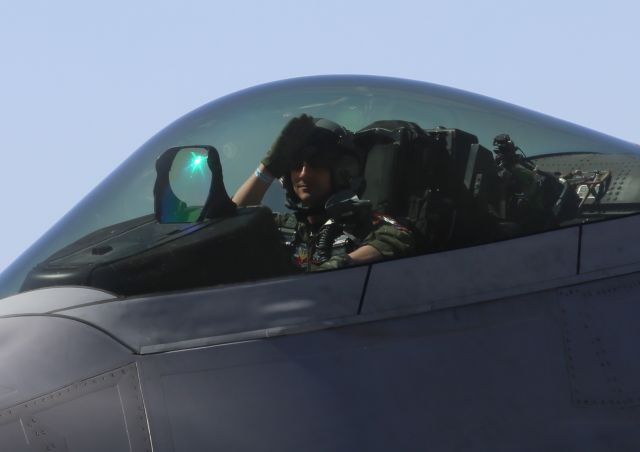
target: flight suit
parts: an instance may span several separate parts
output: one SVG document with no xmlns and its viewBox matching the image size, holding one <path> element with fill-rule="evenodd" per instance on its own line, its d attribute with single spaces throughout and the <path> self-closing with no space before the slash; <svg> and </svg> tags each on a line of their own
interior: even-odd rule
<svg viewBox="0 0 640 452">
<path fill-rule="evenodd" d="M 281 233 L 283 241 L 291 254 L 292 263 L 294 267 L 302 271 L 312 271 L 325 270 L 344 267 L 349 263 L 347 255 L 361 246 L 369 245 L 375 248 L 386 259 L 405 256 L 411 254 L 415 248 L 415 239 L 413 233 L 407 228 L 388 216 L 377 213 L 373 213 L 366 219 L 350 223 L 339 222 L 331 219 L 320 225 L 313 225 L 298 219 L 294 213 L 275 214 L 275 221 Z"/>
</svg>

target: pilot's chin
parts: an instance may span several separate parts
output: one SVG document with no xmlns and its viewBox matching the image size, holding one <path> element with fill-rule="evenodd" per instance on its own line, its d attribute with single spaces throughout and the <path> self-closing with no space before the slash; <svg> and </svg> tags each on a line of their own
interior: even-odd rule
<svg viewBox="0 0 640 452">
<path fill-rule="evenodd" d="M 311 194 L 307 193 L 302 193 L 297 195 L 300 199 L 303 205 L 307 206 L 305 207 L 310 207 L 317 203 L 317 202 Z"/>
</svg>

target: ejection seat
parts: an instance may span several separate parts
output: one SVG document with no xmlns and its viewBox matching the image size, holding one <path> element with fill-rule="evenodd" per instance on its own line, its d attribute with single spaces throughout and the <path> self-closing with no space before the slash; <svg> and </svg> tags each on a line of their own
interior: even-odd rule
<svg viewBox="0 0 640 452">
<path fill-rule="evenodd" d="M 363 174 L 367 185 L 361 198 L 370 201 L 374 211 L 384 213 L 405 224 L 414 230 L 418 239 L 417 252 L 421 253 L 461 247 L 493 240 L 496 230 L 490 204 L 498 189 L 498 184 L 493 154 L 478 144 L 475 136 L 460 130 L 442 128 L 426 130 L 414 123 L 397 120 L 386 120 L 373 123 L 355 133 L 355 142 L 367 156 Z"/>
</svg>

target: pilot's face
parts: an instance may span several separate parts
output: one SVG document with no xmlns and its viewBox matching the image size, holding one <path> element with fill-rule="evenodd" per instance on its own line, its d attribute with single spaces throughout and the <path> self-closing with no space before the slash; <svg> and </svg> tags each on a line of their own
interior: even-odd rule
<svg viewBox="0 0 640 452">
<path fill-rule="evenodd" d="M 294 191 L 303 204 L 310 206 L 315 206 L 325 202 L 332 192 L 331 175 L 329 168 L 309 165 L 308 162 L 304 162 L 291 170 L 290 176 Z"/>
</svg>

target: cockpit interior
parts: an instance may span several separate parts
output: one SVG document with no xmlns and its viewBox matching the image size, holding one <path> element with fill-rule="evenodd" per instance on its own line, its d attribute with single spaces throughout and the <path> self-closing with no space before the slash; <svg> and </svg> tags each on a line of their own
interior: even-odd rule
<svg viewBox="0 0 640 452">
<path fill-rule="evenodd" d="M 417 240 L 412 255 L 441 252 L 514 238 L 640 212 L 640 154 L 638 146 L 510 105 L 475 95 L 430 84 L 368 77 L 323 77 L 275 83 L 232 94 L 189 113 L 153 137 L 98 186 L 0 277 L 0 297 L 44 287 L 61 286 L 89 286 L 125 296 L 248 282 L 294 274 L 272 214 L 288 210 L 282 185 L 275 183 L 269 189 L 261 205 L 237 207 L 230 198 L 289 120 L 302 114 L 329 119 L 353 132 L 364 184 L 357 197 L 372 210 L 394 218 L 413 231 Z"/>
</svg>

